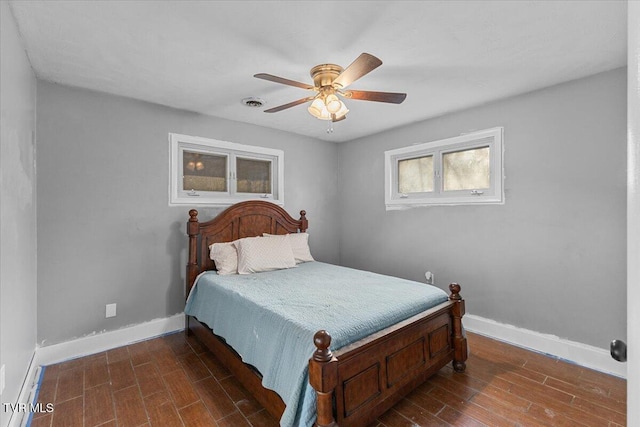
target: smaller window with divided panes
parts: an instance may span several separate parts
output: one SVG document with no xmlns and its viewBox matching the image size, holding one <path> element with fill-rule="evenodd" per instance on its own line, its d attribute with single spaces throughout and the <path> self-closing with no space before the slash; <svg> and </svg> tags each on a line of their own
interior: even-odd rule
<svg viewBox="0 0 640 427">
<path fill-rule="evenodd" d="M 503 128 L 499 127 L 471 133 L 447 139 L 413 145 L 385 152 L 385 202 L 387 210 L 434 205 L 497 204 L 504 204 L 503 133 Z"/>
<path fill-rule="evenodd" d="M 169 135 L 171 155 L 170 192 L 169 205 L 229 205 L 242 200 L 253 199 L 268 200 L 278 204 L 283 204 L 283 167 L 284 152 L 279 150 L 171 133 Z"/>
</svg>

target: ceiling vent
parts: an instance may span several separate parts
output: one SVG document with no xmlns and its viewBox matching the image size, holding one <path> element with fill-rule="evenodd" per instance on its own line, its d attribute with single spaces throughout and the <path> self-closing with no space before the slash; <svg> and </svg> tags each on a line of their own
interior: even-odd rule
<svg viewBox="0 0 640 427">
<path fill-rule="evenodd" d="M 265 103 L 265 101 L 259 98 L 253 97 L 250 97 L 242 99 L 241 103 L 248 107 L 262 107 Z"/>
</svg>

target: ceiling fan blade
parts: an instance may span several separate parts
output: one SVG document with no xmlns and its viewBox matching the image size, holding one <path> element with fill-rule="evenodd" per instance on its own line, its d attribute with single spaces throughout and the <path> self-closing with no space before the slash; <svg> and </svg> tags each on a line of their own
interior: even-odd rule
<svg viewBox="0 0 640 427">
<path fill-rule="evenodd" d="M 403 93 L 381 92 L 371 91 L 349 90 L 343 93 L 345 97 L 352 99 L 359 100 L 382 102 L 398 104 L 402 103 L 405 99 L 407 95 Z"/>
<path fill-rule="evenodd" d="M 332 114 L 332 119 L 331 119 L 333 123 L 341 121 L 345 119 L 346 119 L 346 114 L 341 115 L 343 116 L 337 117 L 334 115 L 336 114 Z"/>
<path fill-rule="evenodd" d="M 362 77 L 381 65 L 382 65 L 382 61 L 376 57 L 367 53 L 362 53 L 359 57 L 348 66 L 332 83 L 339 86 L 343 89 L 358 79 Z"/>
<path fill-rule="evenodd" d="M 264 112 L 269 113 L 273 113 L 277 112 L 296 106 L 312 100 L 316 97 L 315 96 L 311 96 L 311 97 L 302 98 L 292 102 L 275 107 L 272 108 L 267 110 L 264 110 Z"/>
<path fill-rule="evenodd" d="M 278 83 L 310 90 L 314 89 L 314 86 L 307 84 L 276 76 L 269 74 L 264 73 L 254 74 L 254 77 Z"/>
</svg>

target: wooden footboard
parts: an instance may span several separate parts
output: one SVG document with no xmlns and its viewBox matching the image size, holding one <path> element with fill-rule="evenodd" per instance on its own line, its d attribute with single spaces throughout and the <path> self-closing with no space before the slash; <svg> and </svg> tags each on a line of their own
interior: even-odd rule
<svg viewBox="0 0 640 427">
<path fill-rule="evenodd" d="M 331 338 L 326 331 L 318 331 L 314 337 L 316 350 L 309 362 L 309 373 L 310 383 L 317 393 L 317 427 L 339 426 L 343 427 L 368 425 L 397 402 L 405 395 L 452 360 L 455 371 L 464 371 L 467 357 L 467 344 L 462 332 L 461 318 L 464 314 L 464 301 L 459 297 L 460 285 L 450 284 L 450 301 L 350 345 L 332 354 L 330 348 Z"/>
</svg>

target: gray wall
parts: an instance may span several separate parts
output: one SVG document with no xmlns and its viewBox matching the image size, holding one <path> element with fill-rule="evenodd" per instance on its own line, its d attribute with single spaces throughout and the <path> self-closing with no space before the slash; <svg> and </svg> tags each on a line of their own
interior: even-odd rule
<svg viewBox="0 0 640 427">
<path fill-rule="evenodd" d="M 38 84 L 38 341 L 44 345 L 181 313 L 186 243 L 184 228 L 187 207 L 168 207 L 168 131 L 283 149 L 285 153 L 285 208 L 293 213 L 305 208 L 310 214 L 313 254 L 318 259 L 422 281 L 424 270 L 433 270 L 441 287 L 452 281 L 461 282 L 470 313 L 501 322 L 601 347 L 625 333 L 625 169 L 625 69 L 621 69 L 338 145 L 286 133 L 46 82 Z M 502 206 L 446 206 L 387 212 L 384 208 L 383 151 L 413 143 L 435 140 L 494 126 L 505 127 L 506 204 Z M 104 319 L 104 305 L 118 302 L 118 317 Z M 203 218 L 213 216 L 219 209 L 201 209 Z"/>
<path fill-rule="evenodd" d="M 442 288 L 452 281 L 460 282 L 469 313 L 500 322 L 604 348 L 611 339 L 626 335 L 626 68 L 613 71 L 437 118 L 339 145 L 340 257 L 342 264 L 422 281 L 425 270 L 432 270 Z M 504 126 L 506 182 L 506 204 L 498 206 L 450 206 L 419 208 L 403 211 L 384 211 L 383 151 L 416 143 L 436 140 L 496 126 Z"/>
<path fill-rule="evenodd" d="M 35 112 L 36 80 L 18 34 L 8 3 L 3 0 L 0 4 L 0 90 L 1 94 L 0 149 L 1 174 L 0 187 L 0 347 L 0 364 L 6 368 L 6 386 L 1 396 L 1 402 L 13 403 L 17 401 L 18 395 L 35 349 L 36 337 L 36 196 L 35 151 L 32 134 L 35 130 Z M 0 426 L 8 425 L 10 412 L 0 411 Z"/>
<path fill-rule="evenodd" d="M 301 136 L 168 108 L 129 99 L 38 81 L 38 118 L 38 343 L 48 345 L 106 330 L 111 330 L 180 313 L 184 307 L 184 273 L 186 261 L 186 244 L 185 225 L 190 207 L 168 207 L 169 153 L 168 133 L 172 132 L 281 149 L 285 151 L 285 209 L 295 216 L 302 209 L 307 210 L 310 223 L 310 244 L 313 255 L 320 260 L 338 263 L 338 232 L 335 226 L 337 211 L 337 146 Z M 117 317 L 105 319 L 105 303 L 117 303 Z M 201 219 L 211 218 L 222 209 L 199 208 Z"/>
</svg>

